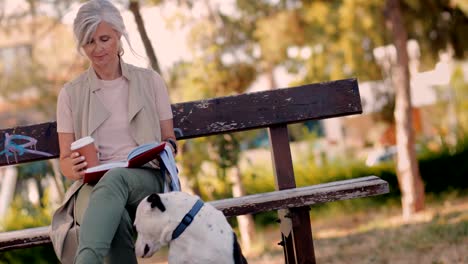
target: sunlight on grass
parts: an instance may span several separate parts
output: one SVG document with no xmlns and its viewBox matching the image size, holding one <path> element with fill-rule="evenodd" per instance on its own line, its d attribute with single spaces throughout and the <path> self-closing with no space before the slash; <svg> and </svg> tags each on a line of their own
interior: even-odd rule
<svg viewBox="0 0 468 264">
<path fill-rule="evenodd" d="M 468 242 L 468 197 L 457 194 L 448 193 L 440 197 L 429 197 L 426 210 L 418 214 L 412 221 L 404 221 L 401 215 L 401 209 L 398 204 L 388 204 L 387 206 L 373 207 L 368 210 L 357 210 L 353 212 L 346 210 L 340 212 L 339 208 L 343 208 L 350 203 L 337 204 L 317 215 L 312 208 L 312 227 L 314 234 L 314 244 L 317 263 L 441 263 L 468 263 L 468 254 L 465 253 Z M 249 262 L 258 264 L 269 263 L 284 263 L 282 248 L 277 245 L 279 238 L 279 230 L 273 226 L 264 230 L 265 246 L 265 251 L 262 256 L 248 258 Z"/>
<path fill-rule="evenodd" d="M 317 262 L 328 263 L 468 263 L 468 254 L 466 254 L 466 246 L 468 242 L 468 197 L 457 198 L 446 196 L 454 199 L 448 199 L 450 202 L 432 200 L 427 206 L 426 210 L 410 221 L 403 221 L 399 211 L 390 214 L 377 211 L 368 214 L 358 213 L 352 214 L 345 218 L 336 221 L 341 228 L 323 226 L 315 232 Z M 345 223 L 351 220 L 351 224 Z"/>
</svg>

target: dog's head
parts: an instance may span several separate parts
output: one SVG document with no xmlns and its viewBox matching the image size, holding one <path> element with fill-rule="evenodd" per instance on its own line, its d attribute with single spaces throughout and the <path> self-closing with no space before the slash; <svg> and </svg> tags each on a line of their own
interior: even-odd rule
<svg viewBox="0 0 468 264">
<path fill-rule="evenodd" d="M 136 255 L 139 257 L 150 257 L 163 246 L 169 242 L 165 237 L 167 236 L 169 219 L 168 219 L 164 203 L 159 194 L 153 193 L 142 200 L 137 208 L 134 225 L 138 233 L 138 235 L 135 247 Z"/>
</svg>

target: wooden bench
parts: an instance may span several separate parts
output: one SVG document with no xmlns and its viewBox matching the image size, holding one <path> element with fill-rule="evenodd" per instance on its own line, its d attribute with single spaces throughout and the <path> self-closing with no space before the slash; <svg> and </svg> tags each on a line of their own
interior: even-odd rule
<svg viewBox="0 0 468 264">
<path fill-rule="evenodd" d="M 378 195 L 388 193 L 388 183 L 377 177 L 372 176 L 296 188 L 290 149 L 287 125 L 299 122 L 357 114 L 362 112 L 357 80 L 353 79 L 306 85 L 297 87 L 230 96 L 197 101 L 173 104 L 174 124 L 178 140 L 263 128 L 268 128 L 275 177 L 276 191 L 214 201 L 210 202 L 228 217 L 269 211 L 279 210 L 282 242 L 286 263 L 315 263 L 315 257 L 309 213 L 310 205 L 348 199 Z M 1 166 L 54 158 L 58 158 L 59 152 L 55 122 L 0 130 L 3 136 L 0 142 L 4 147 L 0 161 Z M 31 247 L 50 243 L 47 226 L 0 233 L 0 251 Z"/>
</svg>

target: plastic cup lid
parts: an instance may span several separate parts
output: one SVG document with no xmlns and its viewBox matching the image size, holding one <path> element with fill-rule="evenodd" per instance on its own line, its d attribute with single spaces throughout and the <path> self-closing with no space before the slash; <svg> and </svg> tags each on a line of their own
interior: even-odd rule
<svg viewBox="0 0 468 264">
<path fill-rule="evenodd" d="M 94 143 L 94 139 L 92 137 L 88 136 L 86 137 L 84 137 L 75 141 L 71 144 L 71 150 L 75 150 L 92 143 Z"/>
</svg>

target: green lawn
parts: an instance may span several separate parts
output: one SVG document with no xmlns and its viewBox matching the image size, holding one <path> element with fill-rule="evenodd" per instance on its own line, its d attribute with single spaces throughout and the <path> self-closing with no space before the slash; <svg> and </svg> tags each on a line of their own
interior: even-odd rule
<svg viewBox="0 0 468 264">
<path fill-rule="evenodd" d="M 434 263 L 468 263 L 468 197 L 452 197 L 446 194 L 443 198 L 435 199 L 428 198 L 425 211 L 417 215 L 414 220 L 404 222 L 400 215 L 400 208 L 396 206 L 390 206 L 352 213 L 321 216 L 314 219 L 312 209 L 312 223 L 314 235 L 314 246 L 318 263 Z M 268 228 L 259 235 L 263 250 L 258 256 L 248 256 L 249 263 L 264 264 L 284 263 L 281 247 L 277 246 L 279 231 L 275 228 Z"/>
</svg>

